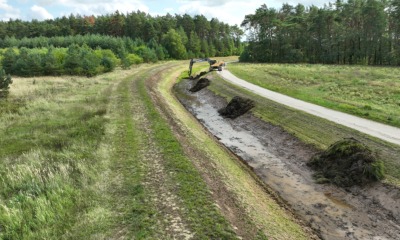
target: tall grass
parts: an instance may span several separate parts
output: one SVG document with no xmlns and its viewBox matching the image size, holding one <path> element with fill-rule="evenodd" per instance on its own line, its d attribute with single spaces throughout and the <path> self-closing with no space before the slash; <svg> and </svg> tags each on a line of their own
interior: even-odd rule
<svg viewBox="0 0 400 240">
<path fill-rule="evenodd" d="M 230 64 L 229 69 L 236 75 L 248 81 L 263 87 L 330 108 L 388 124 L 395 126 L 400 127 L 400 91 L 399 68 L 387 67 L 351 66 L 296 64 Z"/>
<path fill-rule="evenodd" d="M 91 186 L 99 177 L 96 167 L 99 166 L 99 156 L 96 150 L 103 137 L 107 121 L 105 117 L 109 95 L 107 93 L 110 82 L 101 78 L 89 80 L 85 78 L 56 78 L 20 79 L 16 78 L 11 88 L 8 99 L 0 99 L 0 222 L 0 239 L 54 239 L 59 238 L 71 228 L 79 218 L 79 213 L 83 212 L 89 208 L 96 195 Z"/>
</svg>

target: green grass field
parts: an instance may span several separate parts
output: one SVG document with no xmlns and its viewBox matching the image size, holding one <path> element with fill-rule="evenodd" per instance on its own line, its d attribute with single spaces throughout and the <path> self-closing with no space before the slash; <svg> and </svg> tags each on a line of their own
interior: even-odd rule
<svg viewBox="0 0 400 240">
<path fill-rule="evenodd" d="M 213 238 L 236 239 L 235 235 L 230 226 L 215 206 L 204 183 L 199 174 L 184 154 L 164 119 L 159 116 L 151 101 L 144 86 L 144 81 L 157 71 L 169 69 L 170 65 L 146 65 L 127 71 L 118 71 L 93 78 L 71 77 L 15 78 L 8 99 L 0 99 L 0 239 L 105 239 L 117 236 L 139 239 L 159 238 L 168 235 L 163 224 L 164 215 L 160 212 L 154 199 L 159 189 L 149 184 L 148 175 L 153 166 L 148 163 L 153 158 L 163 158 L 168 172 L 176 172 L 167 178 L 171 192 L 176 191 L 185 212 L 184 220 L 189 226 L 191 233 L 200 238 Z"/>
<path fill-rule="evenodd" d="M 68 229 L 72 228 L 94 205 L 101 205 L 95 184 L 101 181 L 101 174 L 106 163 L 105 157 L 100 149 L 101 143 L 105 134 L 107 122 L 106 116 L 111 86 L 108 75 L 102 77 L 89 80 L 85 78 L 47 78 L 27 79 L 17 78 L 11 87 L 8 99 L 0 99 L 0 224 L 1 228 L 0 239 L 49 239 L 66 234 Z M 97 214 L 92 220 L 100 219 Z M 106 212 L 98 212 L 106 216 Z"/>
<path fill-rule="evenodd" d="M 400 69 L 391 67 L 349 66 L 297 64 L 258 64 L 234 63 L 229 65 L 229 70 L 239 77 L 262 87 L 272 90 L 306 101 L 337 110 L 395 126 L 400 127 Z"/>
</svg>

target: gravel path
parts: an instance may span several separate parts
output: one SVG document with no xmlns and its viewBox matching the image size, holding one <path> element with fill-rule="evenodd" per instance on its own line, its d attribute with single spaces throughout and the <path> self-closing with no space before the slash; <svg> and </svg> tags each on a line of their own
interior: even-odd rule
<svg viewBox="0 0 400 240">
<path fill-rule="evenodd" d="M 310 103 L 287 96 L 258 86 L 248 82 L 235 76 L 225 68 L 223 71 L 218 72 L 218 74 L 228 81 L 261 96 L 288 106 L 334 122 L 351 128 L 394 144 L 400 145 L 400 129 L 395 127 L 376 122 L 337 111 L 333 110 Z"/>
</svg>

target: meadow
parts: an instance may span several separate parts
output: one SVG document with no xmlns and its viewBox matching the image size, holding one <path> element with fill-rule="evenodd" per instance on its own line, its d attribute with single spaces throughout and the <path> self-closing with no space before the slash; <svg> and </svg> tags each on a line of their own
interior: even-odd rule
<svg viewBox="0 0 400 240">
<path fill-rule="evenodd" d="M 229 69 L 232 73 L 245 80 L 265 88 L 275 91 L 309 102 L 333 109 L 362 117 L 394 126 L 400 127 L 400 68 L 390 67 L 352 66 L 297 64 L 258 64 L 234 63 L 229 65 Z"/>
<path fill-rule="evenodd" d="M 109 100 L 110 87 L 109 74 L 89 81 L 84 78 L 69 77 L 19 78 L 14 78 L 7 98 L 0 99 L 0 206 L 0 239 L 26 239 L 49 238 L 62 235 L 77 222 L 82 215 L 76 213 L 87 210 L 91 205 L 99 200 L 93 184 L 100 181 L 100 173 L 104 168 L 104 157 L 99 147 L 105 133 L 107 107 Z"/>
<path fill-rule="evenodd" d="M 160 73 L 169 71 L 173 68 L 182 70 L 183 64 L 172 63 L 144 64 L 129 70 L 118 69 L 113 72 L 90 78 L 75 76 L 20 78 L 14 77 L 8 96 L 0 99 L 0 239 L 106 239 L 124 237 L 131 239 L 173 239 L 179 236 L 195 236 L 201 239 L 238 239 L 232 227 L 215 203 L 202 176 L 187 155 L 168 124 L 154 105 L 145 83 L 150 78 L 160 79 Z"/>
</svg>

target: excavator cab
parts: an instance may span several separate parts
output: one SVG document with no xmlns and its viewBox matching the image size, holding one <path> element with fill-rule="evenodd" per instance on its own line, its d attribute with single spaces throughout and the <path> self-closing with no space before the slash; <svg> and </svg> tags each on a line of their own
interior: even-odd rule
<svg viewBox="0 0 400 240">
<path fill-rule="evenodd" d="M 223 61 L 211 60 L 209 62 L 210 66 L 210 70 L 209 68 L 210 71 L 217 69 L 215 70 L 222 71 L 222 67 L 226 65 L 225 64 Z"/>
</svg>

